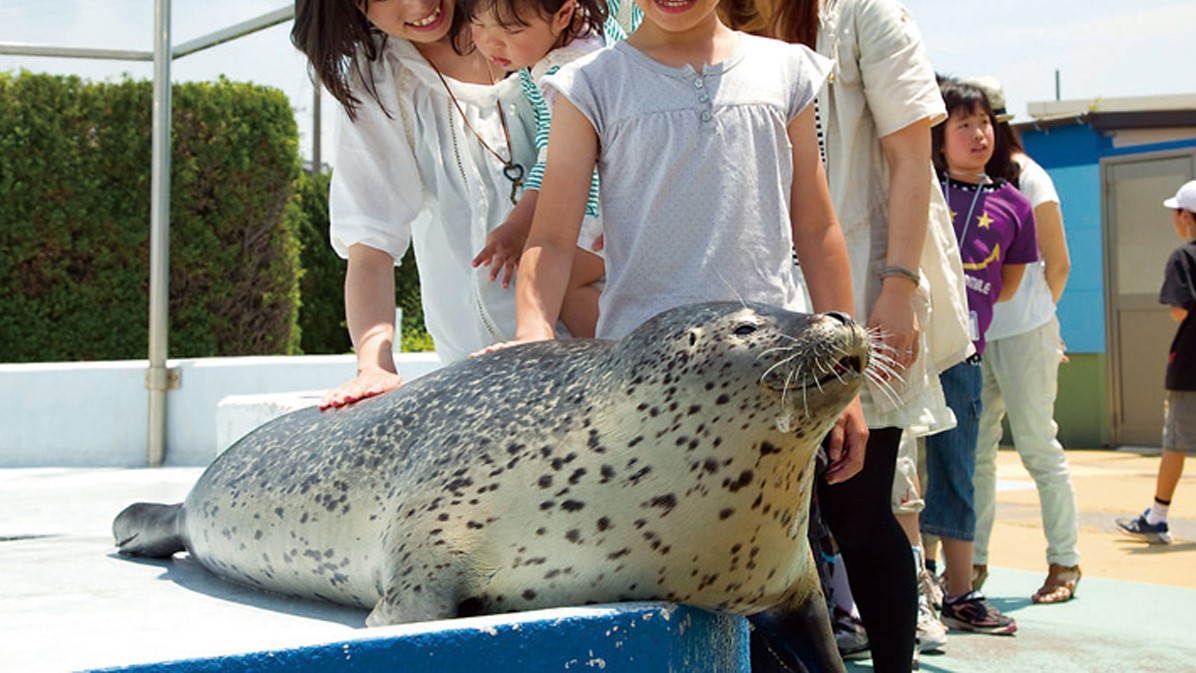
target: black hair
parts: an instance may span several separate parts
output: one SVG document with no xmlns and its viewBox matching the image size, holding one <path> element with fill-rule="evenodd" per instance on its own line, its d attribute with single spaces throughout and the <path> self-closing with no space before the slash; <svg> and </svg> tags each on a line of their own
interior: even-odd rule
<svg viewBox="0 0 1196 673">
<path fill-rule="evenodd" d="M 355 119 L 357 107 L 363 102 L 352 90 L 351 80 L 358 78 L 363 82 L 366 93 L 381 105 L 370 64 L 380 59 L 389 38 L 365 17 L 370 0 L 296 0 L 294 22 L 290 37 L 293 45 L 307 56 L 309 74 L 314 82 L 323 85 L 342 105 L 351 119 Z M 456 27 L 465 21 L 455 11 L 449 33 L 456 36 Z M 459 53 L 466 53 L 468 47 L 454 39 L 453 46 Z M 455 0 L 442 0 L 449 4 Z"/>
<path fill-rule="evenodd" d="M 950 77 L 938 76 L 940 89 L 949 115 L 961 111 L 968 113 L 983 112 L 988 118 L 994 129 L 994 144 L 992 156 L 984 169 L 990 178 L 1012 181 L 1016 180 L 1019 170 L 1012 158 L 1012 150 L 1007 146 L 1003 146 L 998 138 L 1000 134 L 993 109 L 985 92 L 979 87 L 959 81 Z M 945 122 L 932 127 L 932 157 L 936 170 L 941 174 L 946 174 L 948 170 L 944 153 Z"/>
<path fill-rule="evenodd" d="M 454 29 L 462 32 L 454 34 L 454 40 L 467 31 L 467 24 L 481 13 L 491 9 L 495 12 L 499 26 L 505 29 L 529 26 L 529 11 L 541 19 L 555 15 L 568 0 L 456 0 L 457 12 L 462 18 L 461 24 L 454 23 Z M 604 23 L 610 15 L 606 0 L 576 0 L 574 19 L 566 26 L 559 39 L 558 47 L 567 44 L 577 37 L 591 35 L 604 36 Z"/>
<path fill-rule="evenodd" d="M 1020 187 L 1019 181 L 1021 168 L 1013 159 L 1014 155 L 1025 151 L 1018 131 L 1007 122 L 998 122 L 994 127 L 994 136 L 995 142 L 993 158 L 986 165 L 986 172 L 990 175 L 1006 177 L 1016 187 Z M 1006 161 L 1000 161 L 1003 156 Z"/>
</svg>

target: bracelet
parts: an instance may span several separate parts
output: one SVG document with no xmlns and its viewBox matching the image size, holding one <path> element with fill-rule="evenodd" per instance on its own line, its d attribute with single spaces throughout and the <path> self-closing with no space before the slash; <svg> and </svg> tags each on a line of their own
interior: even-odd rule
<svg viewBox="0 0 1196 673">
<path fill-rule="evenodd" d="M 912 281 L 916 286 L 921 284 L 921 277 L 919 273 L 902 266 L 887 264 L 881 268 L 879 275 L 882 280 L 891 277 L 901 277 Z"/>
</svg>

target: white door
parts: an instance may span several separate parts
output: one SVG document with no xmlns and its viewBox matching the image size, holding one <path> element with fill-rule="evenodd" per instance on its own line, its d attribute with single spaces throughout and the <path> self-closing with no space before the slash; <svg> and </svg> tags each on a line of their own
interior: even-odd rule
<svg viewBox="0 0 1196 673">
<path fill-rule="evenodd" d="M 1170 212 L 1161 203 L 1173 195 L 1180 185 L 1196 176 L 1196 153 L 1184 152 L 1103 161 L 1106 224 L 1108 333 L 1110 369 L 1110 407 L 1113 414 L 1111 435 L 1114 446 L 1160 446 L 1164 376 L 1169 347 L 1178 325 L 1170 319 L 1168 308 L 1157 302 L 1166 262 L 1171 252 L 1182 243 L 1175 233 Z"/>
</svg>

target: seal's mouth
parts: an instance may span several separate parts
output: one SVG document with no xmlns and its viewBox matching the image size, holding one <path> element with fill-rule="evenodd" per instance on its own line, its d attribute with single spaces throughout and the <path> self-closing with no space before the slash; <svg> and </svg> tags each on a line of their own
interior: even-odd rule
<svg viewBox="0 0 1196 673">
<path fill-rule="evenodd" d="M 799 334 L 787 337 L 785 341 L 765 352 L 772 361 L 761 374 L 760 382 L 775 393 L 779 393 L 782 410 L 796 406 L 808 417 L 812 409 L 846 403 L 862 386 L 871 362 L 870 340 L 865 330 L 844 316 L 832 314 L 814 317 L 815 324 L 805 326 Z"/>
<path fill-rule="evenodd" d="M 796 355 L 783 359 L 771 365 L 761 377 L 761 382 L 772 389 L 781 392 L 803 391 L 813 389 L 820 391 L 840 385 L 856 385 L 864 374 L 867 366 L 866 355 L 855 352 L 841 350 L 837 353 L 811 357 Z"/>
<path fill-rule="evenodd" d="M 832 364 L 830 368 L 831 371 L 814 382 L 816 386 L 821 387 L 824 385 L 828 385 L 833 381 L 844 382 L 844 376 L 858 376 L 862 374 L 865 366 L 861 357 L 854 355 L 849 355 L 839 359 Z"/>
</svg>

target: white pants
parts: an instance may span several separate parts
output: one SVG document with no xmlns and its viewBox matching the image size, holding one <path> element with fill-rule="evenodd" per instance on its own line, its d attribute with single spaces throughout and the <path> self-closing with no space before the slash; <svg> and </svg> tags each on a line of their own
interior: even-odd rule
<svg viewBox="0 0 1196 673">
<path fill-rule="evenodd" d="M 1046 562 L 1072 567 L 1079 563 L 1077 508 L 1067 460 L 1063 448 L 1056 438 L 1058 427 L 1053 418 L 1057 389 L 1058 368 L 1061 358 L 1058 321 L 1053 319 L 1031 332 L 988 342 L 983 356 L 982 367 L 983 376 L 982 405 L 974 480 L 977 521 L 973 557 L 975 564 L 986 565 L 989 559 L 988 546 L 995 517 L 996 456 L 1002 433 L 1001 420 L 1008 415 L 1014 443 L 1023 464 L 1036 483 L 1041 508 L 1043 528 L 1047 543 Z"/>
</svg>

